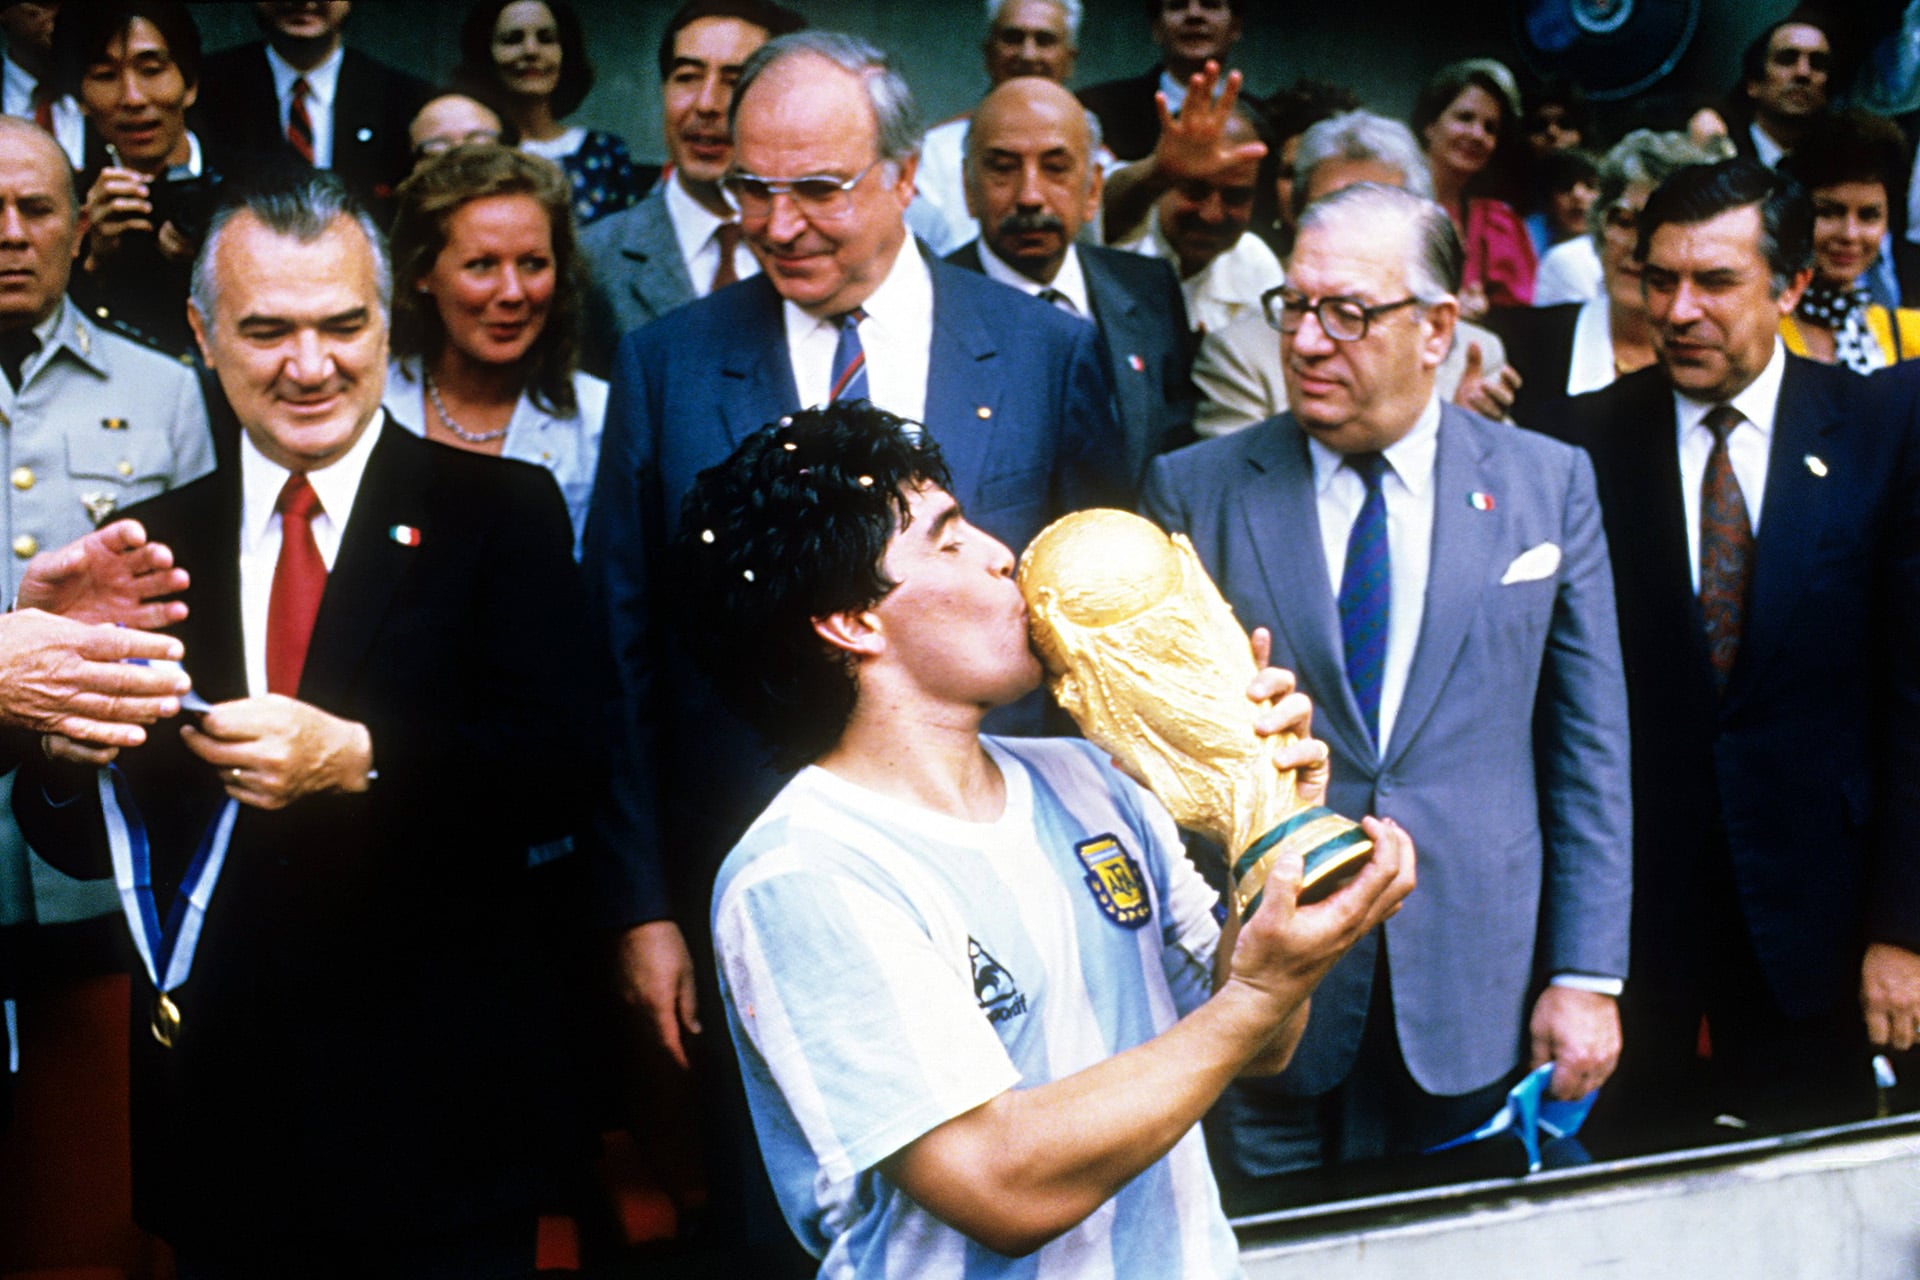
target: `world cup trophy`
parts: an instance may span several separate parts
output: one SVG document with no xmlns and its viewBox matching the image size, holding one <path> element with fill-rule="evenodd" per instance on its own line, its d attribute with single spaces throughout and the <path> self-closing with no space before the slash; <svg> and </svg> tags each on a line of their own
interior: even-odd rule
<svg viewBox="0 0 1920 1280">
<path fill-rule="evenodd" d="M 1123 511 L 1096 508 L 1067 516 L 1046 527 L 1023 553 L 1018 571 L 1035 649 L 1047 668 L 1051 691 L 1088 739 L 1114 756 L 1159 797 L 1180 825 L 1214 839 L 1227 853 L 1235 908 L 1244 920 L 1256 909 L 1272 866 L 1284 854 L 1298 849 L 1306 863 L 1299 900 L 1322 898 L 1365 863 L 1373 844 L 1355 822 L 1300 798 L 1295 773 L 1275 768 L 1274 753 L 1293 741 L 1291 735 L 1260 736 L 1254 732 L 1245 691 L 1256 673 L 1248 638 L 1184 535 L 1168 535 L 1147 520 Z"/>
</svg>

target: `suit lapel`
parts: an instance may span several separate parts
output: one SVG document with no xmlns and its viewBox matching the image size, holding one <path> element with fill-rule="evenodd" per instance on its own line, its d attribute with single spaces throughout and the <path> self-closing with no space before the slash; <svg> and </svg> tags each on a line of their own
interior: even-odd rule
<svg viewBox="0 0 1920 1280">
<path fill-rule="evenodd" d="M 1150 381 L 1128 363 L 1139 358 L 1137 353 L 1152 345 L 1139 334 L 1139 303 L 1129 291 L 1121 287 L 1094 255 L 1082 251 L 1079 256 L 1099 339 L 1099 347 L 1109 373 L 1117 419 L 1127 440 L 1129 475 L 1140 476 L 1146 464 L 1150 441 L 1145 437 L 1154 420 L 1149 395 L 1155 389 Z"/>
<path fill-rule="evenodd" d="M 1840 427 L 1842 418 L 1837 396 L 1843 383 L 1789 357 L 1776 409 L 1761 516 L 1761 536 L 1755 540 L 1753 575 L 1740 646 L 1727 693 L 1731 700 L 1756 678 L 1754 674 L 1775 650 L 1800 599 L 1829 509 L 1835 483 L 1816 473 L 1809 459 L 1822 459 L 1832 451 L 1824 441 Z"/>
<path fill-rule="evenodd" d="M 1429 571 L 1420 627 L 1403 697 L 1382 757 L 1387 766 L 1403 754 L 1438 701 L 1496 567 L 1493 560 L 1507 516 L 1500 500 L 1498 478 L 1490 472 L 1488 446 L 1474 423 L 1450 405 L 1442 405 L 1432 485 L 1433 527 Z M 1481 510 L 1467 499 L 1475 492 L 1489 493 L 1494 500 L 1491 510 Z"/>
<path fill-rule="evenodd" d="M 1348 760 L 1370 763 L 1375 755 L 1346 678 L 1337 612 L 1324 558 L 1312 469 L 1304 438 L 1289 414 L 1269 425 L 1254 428 L 1266 436 L 1248 455 L 1247 464 L 1262 475 L 1256 483 L 1235 487 L 1235 500 L 1269 597 L 1266 617 L 1272 620 L 1278 646 L 1291 654 L 1301 686 L 1317 703 L 1316 731 Z"/>
<path fill-rule="evenodd" d="M 237 465 L 217 469 L 213 501 L 188 513 L 194 521 L 194 531 L 175 550 L 181 566 L 190 572 L 192 584 L 186 596 L 190 615 L 179 631 L 187 650 L 185 664 L 198 694 L 214 703 L 247 697 L 248 692 L 241 610 L 239 554 L 242 513 L 240 469 Z"/>
<path fill-rule="evenodd" d="M 964 286 L 974 282 L 957 267 L 935 260 L 928 260 L 933 292 L 933 326 L 924 417 L 956 477 L 984 477 L 990 474 L 991 441 L 1002 415 L 1000 379 L 990 375 L 997 354 L 992 322 L 978 315 L 963 294 Z"/>
<path fill-rule="evenodd" d="M 1701 683 L 1710 679 L 1702 618 L 1692 580 L 1693 570 L 1678 451 L 1677 423 L 1670 386 L 1658 367 L 1633 375 L 1632 393 L 1620 396 L 1621 413 L 1595 426 L 1591 449 L 1599 472 L 1609 546 L 1619 580 L 1630 578 L 1638 586 L 1619 590 L 1623 612 L 1630 611 L 1635 600 L 1644 601 L 1646 624 L 1667 633 L 1675 660 L 1685 660 Z"/>
<path fill-rule="evenodd" d="M 405 545 L 392 531 L 402 527 L 418 531 L 421 542 L 436 535 L 428 514 L 428 478 L 421 444 L 396 425 L 387 423 L 368 461 L 317 616 L 300 685 L 300 699 L 322 706 L 339 706 L 369 648 L 401 579 L 420 554 L 416 547 Z"/>
<path fill-rule="evenodd" d="M 748 309 L 741 319 L 741 333 L 724 335 L 727 340 L 719 352 L 721 378 L 719 407 L 731 445 L 735 446 L 759 428 L 801 407 L 787 344 L 781 298 L 762 274 L 740 286 Z"/>
<path fill-rule="evenodd" d="M 663 197 L 644 201 L 639 207 L 641 212 L 622 246 L 623 255 L 636 262 L 639 268 L 629 275 L 628 288 L 647 314 L 658 316 L 694 297 L 692 282 L 680 253 L 665 201 Z M 737 252 L 747 252 L 744 244 Z"/>
</svg>

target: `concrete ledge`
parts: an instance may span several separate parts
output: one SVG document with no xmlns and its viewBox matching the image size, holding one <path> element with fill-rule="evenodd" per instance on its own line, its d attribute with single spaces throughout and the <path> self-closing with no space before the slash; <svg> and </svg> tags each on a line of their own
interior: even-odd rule
<svg viewBox="0 0 1920 1280">
<path fill-rule="evenodd" d="M 1920 1275 L 1920 1119 L 1905 1117 L 1824 1131 L 1416 1193 L 1238 1219 L 1236 1223 L 1248 1280 L 1279 1280 L 1306 1275 L 1322 1280 L 1458 1277 L 1485 1280 L 1604 1277 L 1637 1280 L 1694 1280 L 1704 1276 L 1762 1280 L 1913 1280 Z"/>
</svg>

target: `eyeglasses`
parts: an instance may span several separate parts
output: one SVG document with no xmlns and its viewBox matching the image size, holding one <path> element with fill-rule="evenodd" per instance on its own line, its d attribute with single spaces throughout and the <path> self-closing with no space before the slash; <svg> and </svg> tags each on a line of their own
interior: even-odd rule
<svg viewBox="0 0 1920 1280">
<path fill-rule="evenodd" d="M 1268 324 L 1282 334 L 1296 333 L 1307 314 L 1312 313 L 1327 336 L 1335 341 L 1352 342 L 1364 339 L 1373 320 L 1379 316 L 1417 303 L 1418 299 L 1410 295 L 1397 301 L 1369 306 L 1352 297 L 1326 297 L 1312 299 L 1283 285 L 1264 292 L 1260 301 Z"/>
<path fill-rule="evenodd" d="M 457 146 L 484 143 L 498 143 L 502 140 L 499 132 L 491 130 L 476 130 L 457 135 L 439 135 L 422 139 L 413 150 L 417 159 L 441 155 Z"/>
<path fill-rule="evenodd" d="M 737 171 L 726 176 L 721 184 L 743 216 L 764 217 L 770 212 L 775 197 L 786 193 L 802 214 L 808 217 L 832 219 L 844 216 L 851 207 L 851 193 L 883 160 L 877 159 L 853 177 L 842 179 L 821 175 L 808 176 L 787 180 L 772 180 Z"/>
</svg>

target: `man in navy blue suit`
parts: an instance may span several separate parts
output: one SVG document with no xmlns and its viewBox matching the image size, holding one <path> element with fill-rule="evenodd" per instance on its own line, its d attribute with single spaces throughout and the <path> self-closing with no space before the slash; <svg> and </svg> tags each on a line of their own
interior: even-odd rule
<svg viewBox="0 0 1920 1280">
<path fill-rule="evenodd" d="M 1767 1130 L 1865 1116 L 1871 1103 L 1870 1044 L 1907 1051 L 1920 1024 L 1920 644 L 1920 477 L 1909 384 L 1788 356 L 1776 334 L 1810 277 L 1813 217 L 1804 197 L 1749 159 L 1679 170 L 1652 195 L 1641 216 L 1637 251 L 1660 363 L 1570 403 L 1564 431 L 1592 455 L 1614 570 L 1632 730 L 1635 869 L 1630 982 L 1622 1005 L 1627 1050 L 1609 1102 L 1645 1142 L 1670 1141 L 1722 1111 Z"/>
<path fill-rule="evenodd" d="M 725 711 L 666 634 L 677 597 L 660 578 L 659 558 L 685 493 L 700 470 L 724 460 L 747 434 L 803 406 L 862 397 L 927 427 L 947 457 L 970 520 L 1017 548 L 1054 517 L 1083 505 L 1125 503 L 1124 454 L 1094 328 L 974 274 L 929 258 L 908 234 L 902 216 L 912 197 L 920 132 L 910 91 L 879 49 L 847 36 L 805 31 L 769 42 L 744 67 L 731 104 L 735 162 L 726 180 L 762 274 L 684 307 L 625 338 L 615 356 L 606 432 L 585 548 L 585 568 L 620 669 L 611 796 L 588 843 L 610 875 L 604 899 L 622 933 L 629 996 L 677 1061 L 687 1062 L 683 1033 L 697 1030 L 695 986 L 683 924 L 705 931 L 705 901 L 720 858 L 782 782 L 765 764 L 752 733 Z M 1038 728 L 1037 703 L 997 727 Z M 731 1055 L 721 1046 L 711 1065 L 724 1073 Z M 675 921 L 675 890 L 688 909 Z"/>
</svg>

